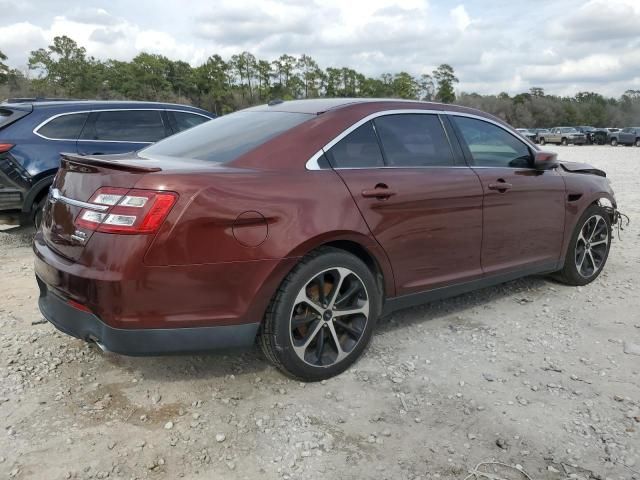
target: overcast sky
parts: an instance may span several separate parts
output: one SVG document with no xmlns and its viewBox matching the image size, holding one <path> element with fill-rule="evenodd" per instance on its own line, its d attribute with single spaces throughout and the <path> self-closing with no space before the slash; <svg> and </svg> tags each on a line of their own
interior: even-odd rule
<svg viewBox="0 0 640 480">
<path fill-rule="evenodd" d="M 469 0 L 465 1 L 423 0 L 390 1 L 378 0 L 220 0 L 158 1 L 136 0 L 120 1 L 0 0 L 0 50 L 7 54 L 10 66 L 25 69 L 29 51 L 49 45 L 55 35 L 68 35 L 86 48 L 89 54 L 101 59 L 129 60 L 142 51 L 161 54 L 197 65 L 215 52 L 224 57 L 246 50 L 261 58 L 273 59 L 283 53 L 311 55 L 323 68 L 348 66 L 369 75 L 403 71 L 416 75 L 431 72 L 439 63 L 450 63 L 460 79 L 458 91 L 486 93 L 522 92 L 533 86 L 542 86 L 548 93 L 567 94 L 588 90 L 619 97 L 626 89 L 640 89 L 640 0 Z"/>
</svg>

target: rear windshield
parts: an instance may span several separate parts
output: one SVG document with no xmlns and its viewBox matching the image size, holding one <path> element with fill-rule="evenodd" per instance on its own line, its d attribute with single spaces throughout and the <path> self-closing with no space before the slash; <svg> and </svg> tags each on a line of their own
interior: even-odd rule
<svg viewBox="0 0 640 480">
<path fill-rule="evenodd" d="M 205 123 L 163 140 L 140 151 L 139 155 L 144 158 L 158 156 L 164 156 L 196 159 L 222 163 L 228 162 L 261 145 L 270 139 L 312 118 L 313 115 L 308 114 L 281 112 L 236 112 Z"/>
</svg>

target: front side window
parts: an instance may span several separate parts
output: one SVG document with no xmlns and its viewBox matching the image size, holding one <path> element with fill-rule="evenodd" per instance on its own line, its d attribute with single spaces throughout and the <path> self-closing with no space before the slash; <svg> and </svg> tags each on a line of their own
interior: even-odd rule
<svg viewBox="0 0 640 480">
<path fill-rule="evenodd" d="M 388 166 L 397 167 L 417 167 L 450 166 L 454 164 L 453 155 L 441 123 L 437 115 L 425 114 L 396 114 L 375 118 L 374 123 L 380 139 L 385 157 Z"/>
<path fill-rule="evenodd" d="M 59 116 L 51 120 L 37 130 L 37 133 L 49 139 L 66 140 L 76 140 L 79 136 L 89 114 L 87 113 L 79 113 L 75 114 L 68 114 Z"/>
<path fill-rule="evenodd" d="M 371 122 L 367 122 L 347 135 L 332 147 L 327 153 L 328 159 L 333 168 L 374 168 L 384 166 L 382 154 Z"/>
<path fill-rule="evenodd" d="M 502 128 L 488 122 L 472 118 L 455 116 L 452 118 L 458 127 L 471 154 L 475 166 L 523 168 L 530 167 L 531 153 L 527 145 Z"/>
<path fill-rule="evenodd" d="M 166 136 L 165 128 L 160 110 L 119 110 L 117 111 L 108 111 L 96 112 L 95 124 L 89 133 L 86 128 L 82 135 L 83 139 L 111 141 L 119 141 L 141 143 L 158 141 Z"/>
<path fill-rule="evenodd" d="M 188 158 L 223 163 L 229 162 L 259 146 L 271 139 L 314 117 L 310 114 L 282 112 L 242 111 L 222 116 L 211 122 L 207 122 L 172 136 L 140 151 L 139 155 L 145 158 L 157 156 Z"/>
</svg>

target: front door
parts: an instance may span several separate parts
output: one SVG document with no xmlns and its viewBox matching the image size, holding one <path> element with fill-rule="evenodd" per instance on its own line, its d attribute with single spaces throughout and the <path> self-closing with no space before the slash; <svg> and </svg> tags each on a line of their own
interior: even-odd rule
<svg viewBox="0 0 640 480">
<path fill-rule="evenodd" d="M 503 127 L 480 119 L 461 116 L 452 116 L 466 154 L 481 182 L 484 192 L 482 258 L 482 267 L 485 274 L 502 273 L 527 267 L 549 266 L 553 268 L 559 260 L 564 233 L 565 207 L 565 186 L 562 177 L 554 170 L 540 171 L 533 168 L 533 152 L 531 148 Z"/>
<path fill-rule="evenodd" d="M 470 168 L 455 163 L 452 149 L 437 114 L 405 114 L 384 115 L 364 124 L 333 146 L 327 153 L 329 161 L 346 184 L 371 231 L 388 255 L 393 268 L 397 295 L 404 295 L 481 277 L 480 254 L 482 234 L 482 188 L 477 176 Z"/>
</svg>

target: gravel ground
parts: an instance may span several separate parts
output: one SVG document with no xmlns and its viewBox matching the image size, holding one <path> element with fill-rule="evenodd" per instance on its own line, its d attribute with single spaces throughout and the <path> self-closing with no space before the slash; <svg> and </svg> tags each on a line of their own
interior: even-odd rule
<svg viewBox="0 0 640 480">
<path fill-rule="evenodd" d="M 640 235 L 640 149 L 620 147 L 557 147 L 562 159 L 587 161 L 609 172 L 622 210 L 632 218 L 631 224 L 614 243 L 606 269 L 597 281 L 583 288 L 570 288 L 541 277 L 532 277 L 397 313 L 381 321 L 369 351 L 349 372 L 325 382 L 305 385 L 288 379 L 266 363 L 258 351 L 190 356 L 131 358 L 103 353 L 94 347 L 57 332 L 39 315 L 29 242 L 31 232 L 16 228 L 0 231 L 0 414 L 3 432 L 0 436 L 0 478 L 33 479 L 257 478 L 416 479 L 464 479 L 480 461 L 498 461 L 522 469 L 535 479 L 619 479 L 640 478 L 640 298 L 638 294 Z M 495 478 L 526 480 L 525 475 L 504 467 Z"/>
</svg>

